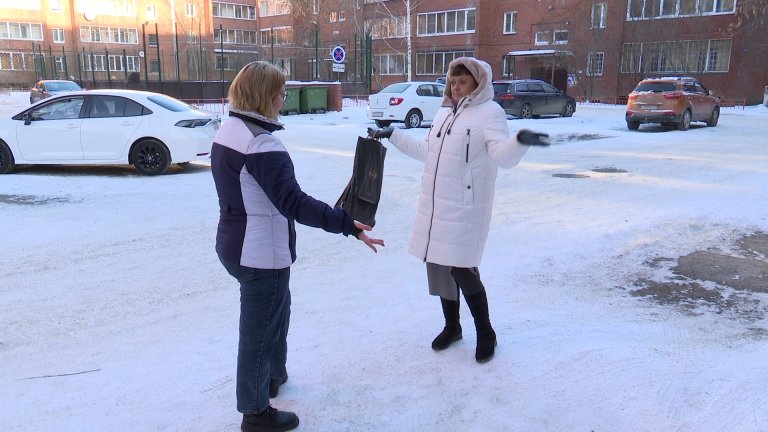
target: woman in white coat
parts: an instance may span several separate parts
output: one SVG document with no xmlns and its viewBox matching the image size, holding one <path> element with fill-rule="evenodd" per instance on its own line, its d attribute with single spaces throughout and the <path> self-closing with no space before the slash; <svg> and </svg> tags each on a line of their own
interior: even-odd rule
<svg viewBox="0 0 768 432">
<path fill-rule="evenodd" d="M 463 294 L 473 316 L 477 334 L 476 361 L 482 363 L 491 359 L 495 351 L 496 335 L 490 323 L 486 291 L 478 271 L 489 230 L 498 167 L 513 167 L 520 161 L 530 145 L 547 145 L 547 135 L 524 130 L 515 138 L 510 137 L 505 112 L 493 99 L 492 72 L 488 63 L 473 58 L 463 57 L 450 62 L 443 103 L 425 140 L 421 141 L 400 129 L 387 128 L 369 130 L 370 137 L 388 138 L 399 150 L 425 163 L 412 239 L 409 252 L 426 263 L 430 294 L 440 296 L 446 326 L 431 344 L 434 350 L 443 350 L 462 337 L 459 315 L 459 289 Z"/>
</svg>

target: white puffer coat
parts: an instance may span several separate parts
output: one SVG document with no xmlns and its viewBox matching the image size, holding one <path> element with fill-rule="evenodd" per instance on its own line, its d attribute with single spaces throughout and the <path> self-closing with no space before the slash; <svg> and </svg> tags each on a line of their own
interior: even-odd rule
<svg viewBox="0 0 768 432">
<path fill-rule="evenodd" d="M 488 63 L 472 58 L 462 57 L 451 62 L 443 103 L 425 140 L 420 141 L 401 129 L 395 129 L 389 140 L 402 152 L 425 163 L 412 239 L 409 252 L 426 262 L 455 267 L 476 267 L 480 264 L 489 230 L 498 167 L 512 167 L 520 161 L 529 147 L 519 143 L 515 137 L 510 137 L 506 116 L 502 108 L 493 100 L 492 71 Z M 457 64 L 465 65 L 479 84 L 471 95 L 461 99 L 455 109 L 451 102 L 450 73 Z"/>
</svg>

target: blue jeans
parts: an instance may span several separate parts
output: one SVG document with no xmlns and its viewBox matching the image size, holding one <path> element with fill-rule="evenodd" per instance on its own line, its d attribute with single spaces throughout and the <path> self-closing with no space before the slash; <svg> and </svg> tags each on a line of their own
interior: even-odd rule
<svg viewBox="0 0 768 432">
<path fill-rule="evenodd" d="M 286 364 L 287 356 L 287 336 L 290 319 L 290 309 L 291 299 L 289 287 L 290 267 L 275 270 L 250 268 L 229 262 L 219 257 L 226 270 L 240 283 L 240 311 L 236 390 L 238 411 L 245 414 L 258 413 L 269 407 L 269 380 L 287 378 Z"/>
</svg>

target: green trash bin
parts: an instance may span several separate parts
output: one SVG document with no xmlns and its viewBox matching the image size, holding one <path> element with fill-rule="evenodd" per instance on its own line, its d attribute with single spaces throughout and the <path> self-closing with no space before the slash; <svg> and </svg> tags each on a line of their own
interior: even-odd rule
<svg viewBox="0 0 768 432">
<path fill-rule="evenodd" d="M 300 93 L 301 87 L 286 87 L 285 91 L 286 93 L 286 97 L 281 110 L 280 109 L 280 113 L 284 115 L 297 114 L 300 112 Z"/>
<path fill-rule="evenodd" d="M 301 113 L 306 113 L 327 112 L 327 102 L 328 86 L 313 86 L 311 87 L 302 87 L 300 94 L 300 109 Z"/>
</svg>

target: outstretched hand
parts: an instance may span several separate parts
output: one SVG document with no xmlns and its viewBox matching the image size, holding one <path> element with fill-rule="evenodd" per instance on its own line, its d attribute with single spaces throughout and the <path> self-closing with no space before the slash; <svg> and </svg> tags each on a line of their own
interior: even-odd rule
<svg viewBox="0 0 768 432">
<path fill-rule="evenodd" d="M 517 133 L 517 139 L 521 144 L 528 145 L 546 146 L 550 145 L 549 135 L 545 133 L 530 131 L 532 130 L 522 129 Z"/>
<path fill-rule="evenodd" d="M 387 127 L 380 129 L 369 127 L 367 129 L 368 137 L 373 139 L 390 138 L 393 132 L 394 128 L 392 127 Z"/>
<path fill-rule="evenodd" d="M 356 228 L 362 230 L 355 236 L 360 240 L 364 242 L 367 246 L 377 253 L 376 245 L 384 247 L 385 245 L 383 240 L 381 239 L 370 238 L 364 231 L 371 231 L 372 227 L 364 224 L 354 219 L 353 223 Z"/>
</svg>

